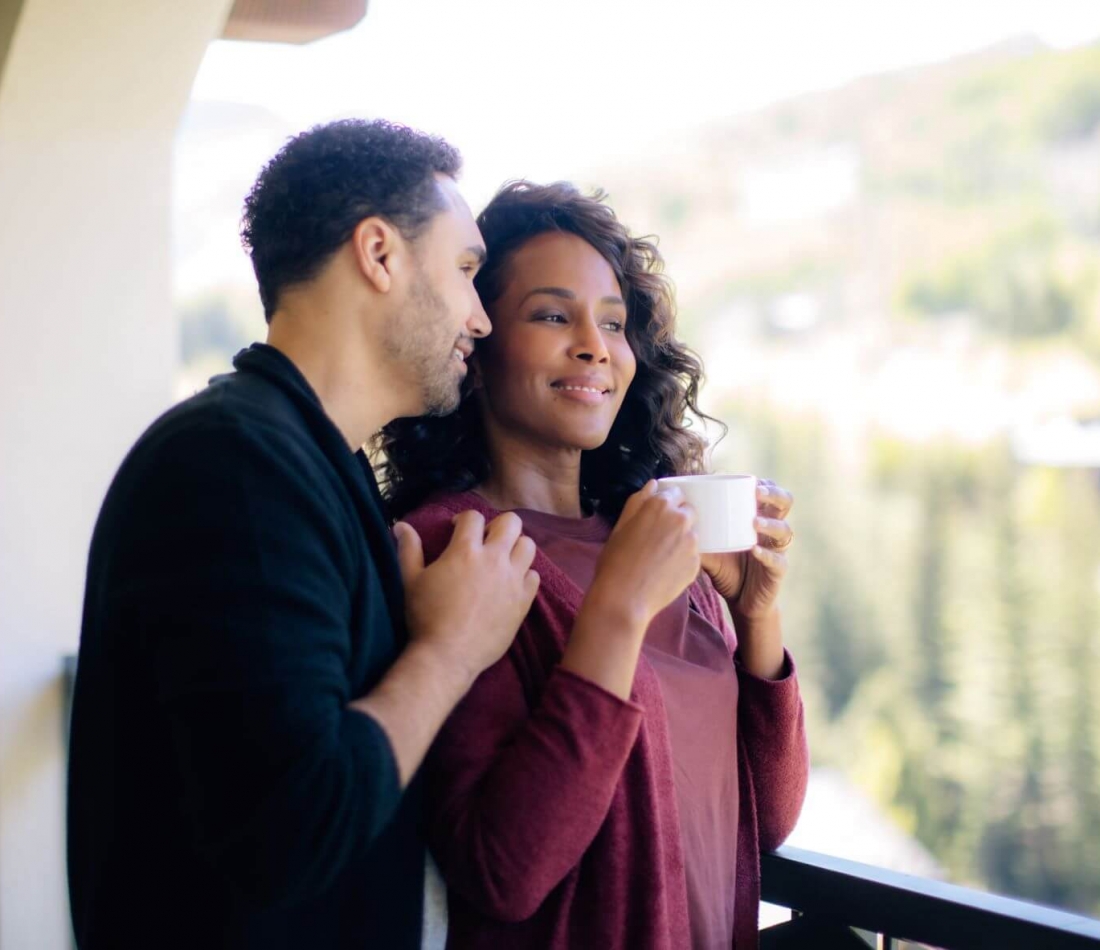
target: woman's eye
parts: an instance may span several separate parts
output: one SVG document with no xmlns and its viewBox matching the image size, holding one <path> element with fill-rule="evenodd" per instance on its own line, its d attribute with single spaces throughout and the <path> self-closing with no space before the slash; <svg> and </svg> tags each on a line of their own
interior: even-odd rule
<svg viewBox="0 0 1100 950">
<path fill-rule="evenodd" d="M 607 320 L 603 325 L 614 332 L 619 333 L 624 331 L 625 327 L 623 321 L 613 320 Z"/>
<path fill-rule="evenodd" d="M 563 314 L 555 312 L 547 312 L 545 313 L 536 314 L 535 319 L 541 321 L 560 323 L 565 323 L 566 321 Z"/>
</svg>

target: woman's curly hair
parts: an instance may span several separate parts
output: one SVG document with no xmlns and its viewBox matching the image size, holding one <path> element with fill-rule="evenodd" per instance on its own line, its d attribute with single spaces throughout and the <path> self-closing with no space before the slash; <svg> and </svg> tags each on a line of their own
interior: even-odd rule
<svg viewBox="0 0 1100 950">
<path fill-rule="evenodd" d="M 700 411 L 697 401 L 704 370 L 698 356 L 675 339 L 675 305 L 672 284 L 663 271 L 663 262 L 654 240 L 632 237 L 598 191 L 590 198 L 566 181 L 542 186 L 524 181 L 507 182 L 484 209 L 477 221 L 487 246 L 487 261 L 474 282 L 487 311 L 500 298 L 508 282 L 511 256 L 527 241 L 544 232 L 559 231 L 577 235 L 597 250 L 610 265 L 620 285 L 628 313 L 626 335 L 637 362 L 636 373 L 605 443 L 581 456 L 581 497 L 586 507 L 616 521 L 627 498 L 652 478 L 704 472 L 706 441 L 691 429 L 692 417 L 715 421 Z M 459 410 L 448 416 L 396 420 L 382 429 L 373 442 L 384 492 L 392 517 L 401 518 L 436 492 L 458 492 L 473 488 L 489 478 L 489 455 L 479 408 L 468 381 Z"/>
</svg>

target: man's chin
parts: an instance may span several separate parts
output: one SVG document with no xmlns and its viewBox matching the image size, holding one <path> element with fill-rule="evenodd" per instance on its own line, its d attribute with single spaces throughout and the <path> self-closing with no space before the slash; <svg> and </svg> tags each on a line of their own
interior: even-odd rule
<svg viewBox="0 0 1100 950">
<path fill-rule="evenodd" d="M 433 393 L 427 401 L 427 407 L 424 414 L 433 417 L 441 417 L 449 415 L 456 411 L 461 403 L 461 388 L 457 383 L 448 393 Z"/>
</svg>

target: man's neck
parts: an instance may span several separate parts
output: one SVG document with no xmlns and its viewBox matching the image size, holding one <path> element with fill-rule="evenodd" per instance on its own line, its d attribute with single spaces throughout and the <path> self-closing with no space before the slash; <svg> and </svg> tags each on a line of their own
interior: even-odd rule
<svg viewBox="0 0 1100 950">
<path fill-rule="evenodd" d="M 319 320 L 312 322 L 297 314 L 288 319 L 277 316 L 270 325 L 267 342 L 292 361 L 316 393 L 326 413 L 343 435 L 352 451 L 356 451 L 366 443 L 376 431 L 396 417 L 398 411 L 390 395 L 396 390 L 387 384 L 384 370 L 359 341 L 352 341 L 335 329 L 330 333 L 325 331 L 326 324 Z"/>
</svg>

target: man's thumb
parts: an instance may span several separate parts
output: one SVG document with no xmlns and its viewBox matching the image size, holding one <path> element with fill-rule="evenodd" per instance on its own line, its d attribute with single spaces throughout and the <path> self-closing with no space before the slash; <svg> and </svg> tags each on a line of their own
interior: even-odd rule
<svg viewBox="0 0 1100 950">
<path fill-rule="evenodd" d="M 397 522 L 394 526 L 394 533 L 397 545 L 397 554 L 403 581 L 406 586 L 414 580 L 424 569 L 424 557 L 421 539 L 415 529 L 410 525 L 404 522 Z"/>
</svg>

